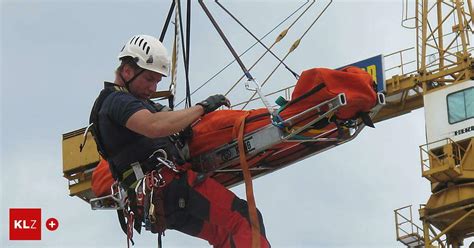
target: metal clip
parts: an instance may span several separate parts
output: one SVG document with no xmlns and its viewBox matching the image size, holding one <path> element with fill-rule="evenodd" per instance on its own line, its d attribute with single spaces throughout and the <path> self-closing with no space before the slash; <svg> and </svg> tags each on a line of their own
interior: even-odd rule
<svg viewBox="0 0 474 248">
<path fill-rule="evenodd" d="M 145 179 L 146 187 L 150 190 L 154 187 L 155 183 L 154 184 L 154 179 L 152 173 L 153 171 L 149 173 L 145 176 Z"/>
<path fill-rule="evenodd" d="M 155 156 L 158 157 L 162 157 L 166 160 L 167 159 L 167 155 L 166 151 L 163 150 L 163 149 L 159 149 L 155 151 L 148 157 L 151 158 L 156 157 L 154 156 L 158 153 L 161 153 L 162 156 Z"/>
<path fill-rule="evenodd" d="M 148 213 L 148 217 L 150 221 L 152 224 L 156 223 L 155 208 L 155 206 L 153 202 L 154 189 L 151 190 L 150 201 L 150 205 Z"/>
<path fill-rule="evenodd" d="M 166 182 L 160 173 L 157 174 L 159 178 L 158 179 L 158 187 L 162 187 L 166 186 Z"/>
<path fill-rule="evenodd" d="M 175 172 L 180 172 L 177 168 L 173 162 L 166 159 L 163 159 L 159 157 L 157 157 L 157 159 L 160 163 L 164 165 Z"/>
<path fill-rule="evenodd" d="M 146 193 L 145 190 L 145 188 L 143 186 L 143 179 L 142 179 L 140 180 L 139 180 L 135 188 L 135 192 L 137 201 L 137 205 L 139 206 L 143 206 L 144 202 L 144 198 Z"/>
<path fill-rule="evenodd" d="M 149 158 L 151 158 L 155 157 L 159 163 L 163 164 L 164 165 L 169 168 L 175 172 L 180 172 L 174 164 L 173 162 L 167 159 L 167 154 L 163 149 L 159 149 L 154 152 L 153 153 Z M 156 156 L 159 152 L 162 156 Z"/>
<path fill-rule="evenodd" d="M 124 189 L 119 185 L 118 181 L 115 181 L 111 186 L 111 198 L 116 202 L 117 202 L 119 208 L 121 209 L 125 207 L 127 199 L 127 195 Z"/>
</svg>

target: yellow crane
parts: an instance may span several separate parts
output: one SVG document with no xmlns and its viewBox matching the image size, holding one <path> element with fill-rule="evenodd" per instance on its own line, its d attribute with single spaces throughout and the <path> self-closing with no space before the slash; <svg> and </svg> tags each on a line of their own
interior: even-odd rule
<svg viewBox="0 0 474 248">
<path fill-rule="evenodd" d="M 411 18 L 406 15 L 403 23 L 416 30 L 417 40 L 417 72 L 393 76 L 387 83 L 387 104 L 376 118 L 382 120 L 403 114 L 408 111 L 425 106 L 426 133 L 427 143 L 420 146 L 421 166 L 421 175 L 430 182 L 432 194 L 426 203 L 420 206 L 419 212 L 422 225 L 416 225 L 413 219 L 411 205 L 395 210 L 397 240 L 410 247 L 461 247 L 464 239 L 474 236 L 474 66 L 471 43 L 473 31 L 474 17 L 472 1 L 438 1 L 416 0 L 415 5 L 415 13 Z"/>
</svg>

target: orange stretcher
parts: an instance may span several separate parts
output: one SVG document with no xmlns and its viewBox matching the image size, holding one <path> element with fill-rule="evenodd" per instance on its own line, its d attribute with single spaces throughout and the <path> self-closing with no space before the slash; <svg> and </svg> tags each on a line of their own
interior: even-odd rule
<svg viewBox="0 0 474 248">
<path fill-rule="evenodd" d="M 248 114 L 245 126 L 245 147 L 250 169 L 253 177 L 264 175 L 345 142 L 355 137 L 365 125 L 361 118 L 361 114 L 375 115 L 377 103 L 384 103 L 383 94 L 377 94 L 374 87 L 372 76 L 357 67 L 347 67 L 340 70 L 336 70 L 321 68 L 315 68 L 303 72 L 295 87 L 290 100 L 277 111 L 282 120 L 279 125 L 273 124 L 267 109 L 260 109 L 247 111 L 231 110 L 223 110 L 208 114 L 198 124 L 193 127 L 194 137 L 189 143 L 193 167 L 195 171 L 208 172 L 214 179 L 227 186 L 232 186 L 242 182 L 242 175 L 239 163 L 236 134 L 232 132 L 236 121 L 242 114 Z"/>
<path fill-rule="evenodd" d="M 234 127 L 242 116 L 246 114 L 244 136 L 245 151 L 252 177 L 257 177 L 277 170 L 308 157 L 353 139 L 362 129 L 365 125 L 362 116 L 373 116 L 377 110 L 377 103 L 384 103 L 383 95 L 376 93 L 372 77 L 364 71 L 356 67 L 347 67 L 340 70 L 334 70 L 322 68 L 315 68 L 303 72 L 296 85 L 289 101 L 281 101 L 281 106 L 271 116 L 266 108 L 247 111 L 243 110 L 219 110 L 206 115 L 198 123 L 193 126 L 193 138 L 189 142 L 192 167 L 195 171 L 207 173 L 216 180 L 228 187 L 241 183 L 243 179 L 242 171 L 240 167 L 238 147 Z M 108 170 L 108 164 L 103 160 L 93 173 L 92 187 L 96 195 L 105 194 L 108 190 L 113 181 Z M 275 115 L 279 117 L 275 122 Z"/>
</svg>

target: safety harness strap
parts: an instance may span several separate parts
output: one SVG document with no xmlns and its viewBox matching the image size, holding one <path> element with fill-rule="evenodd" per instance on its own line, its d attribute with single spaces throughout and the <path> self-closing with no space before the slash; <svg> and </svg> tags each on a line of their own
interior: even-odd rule
<svg viewBox="0 0 474 248">
<path fill-rule="evenodd" d="M 245 112 L 235 123 L 233 133 L 236 134 L 237 132 L 238 146 L 240 157 L 240 162 L 243 173 L 245 183 L 246 191 L 246 196 L 248 204 L 248 210 L 250 218 L 250 222 L 252 229 L 252 248 L 260 248 L 260 226 L 257 215 L 257 211 L 255 199 L 253 192 L 252 178 L 247 161 L 245 153 L 244 138 L 244 130 L 246 117 L 249 115 L 249 112 Z"/>
<path fill-rule="evenodd" d="M 121 210 L 117 210 L 117 214 L 122 231 L 126 234 L 127 234 L 127 223 L 125 219 L 124 210 L 120 209 Z M 132 241 L 131 239 L 132 245 L 134 245 L 133 239 Z"/>
<path fill-rule="evenodd" d="M 126 161 L 129 154 L 134 154 L 142 152 L 141 147 L 145 147 L 150 145 L 150 141 L 147 139 L 140 139 L 135 142 L 131 143 L 126 146 L 119 152 L 112 154 L 107 153 L 102 138 L 99 128 L 99 112 L 106 98 L 114 92 L 118 91 L 130 93 L 125 87 L 114 84 L 108 82 L 104 82 L 104 89 L 100 93 L 93 106 L 90 116 L 89 122 L 92 124 L 91 129 L 92 134 L 97 145 L 97 149 L 102 157 L 108 161 L 110 170 L 114 179 L 122 180 L 122 175 L 117 167 L 121 161 Z M 149 103 L 157 112 L 164 111 L 169 111 L 169 109 L 165 106 L 150 100 Z M 174 146 L 177 148 L 173 141 L 168 138 L 163 138 L 163 146 Z M 148 168 L 145 172 L 150 171 Z M 180 153 L 175 155 L 181 155 Z"/>
<path fill-rule="evenodd" d="M 152 232 L 158 233 L 159 242 L 159 247 L 161 247 L 161 236 L 166 228 L 166 224 L 164 221 L 163 196 L 162 187 L 164 187 L 165 183 L 171 181 L 175 174 L 179 172 L 183 169 L 187 169 L 191 165 L 184 163 L 179 169 L 175 165 L 175 159 L 184 159 L 185 156 L 180 151 L 181 146 L 184 146 L 186 139 L 191 137 L 192 131 L 188 130 L 185 135 L 180 134 L 173 139 L 167 138 L 163 138 L 163 148 L 157 150 L 145 160 L 132 163 L 129 168 L 122 173 L 117 166 L 122 161 L 127 161 L 127 154 L 143 152 L 140 148 L 150 146 L 150 140 L 146 139 L 140 139 L 124 147 L 120 152 L 112 154 L 107 153 L 99 129 L 99 112 L 106 98 L 115 91 L 129 92 L 125 87 L 119 86 L 111 83 L 105 82 L 104 87 L 95 102 L 90 115 L 91 130 L 101 156 L 109 162 L 110 167 L 113 177 L 121 182 L 122 186 L 127 190 L 128 196 L 128 205 L 125 209 L 117 210 L 118 218 L 122 229 L 127 237 L 127 247 L 130 247 L 130 243 L 134 246 L 133 237 L 133 230 L 134 228 L 140 233 L 142 223 L 146 217 L 152 216 L 159 217 L 148 226 Z M 150 180 L 144 180 L 151 175 L 153 182 L 160 182 L 156 185 L 152 185 L 152 191 L 148 191 L 148 195 L 149 206 L 144 206 L 137 197 L 139 197 L 134 190 L 138 181 L 150 182 Z M 153 106 L 157 112 L 164 111 L 170 111 L 167 107 L 149 100 L 148 103 Z M 179 154 L 175 154 L 171 150 L 169 155 L 165 150 L 171 149 L 172 145 L 178 150 Z M 159 177 L 153 176 L 155 171 Z"/>
<path fill-rule="evenodd" d="M 133 246 L 133 234 L 134 218 L 134 213 L 135 212 L 131 211 L 127 214 L 127 247 L 130 248 L 130 240 L 132 243 Z"/>
<path fill-rule="evenodd" d="M 104 88 L 99 95 L 95 101 L 90 115 L 89 122 L 91 125 L 91 131 L 97 146 L 97 150 L 102 157 L 107 160 L 109 159 L 109 155 L 106 151 L 104 145 L 102 141 L 100 132 L 98 124 L 99 122 L 99 112 L 106 98 L 113 92 L 118 91 L 129 92 L 126 88 L 106 82 L 104 82 Z M 114 167 L 113 162 L 109 161 L 109 168 L 114 178 L 117 179 L 119 175 L 118 174 Z"/>
</svg>

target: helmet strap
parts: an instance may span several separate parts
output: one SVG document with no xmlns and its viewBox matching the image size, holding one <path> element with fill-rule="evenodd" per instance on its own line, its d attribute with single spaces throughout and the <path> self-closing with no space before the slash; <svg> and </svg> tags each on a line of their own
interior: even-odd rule
<svg viewBox="0 0 474 248">
<path fill-rule="evenodd" d="M 133 81 L 142 73 L 146 70 L 144 69 L 141 70 L 133 76 L 130 80 L 126 81 L 122 75 L 122 73 L 119 73 L 119 75 L 121 79 L 124 83 L 125 86 L 127 90 L 131 93 L 129 86 L 132 82 Z"/>
</svg>

